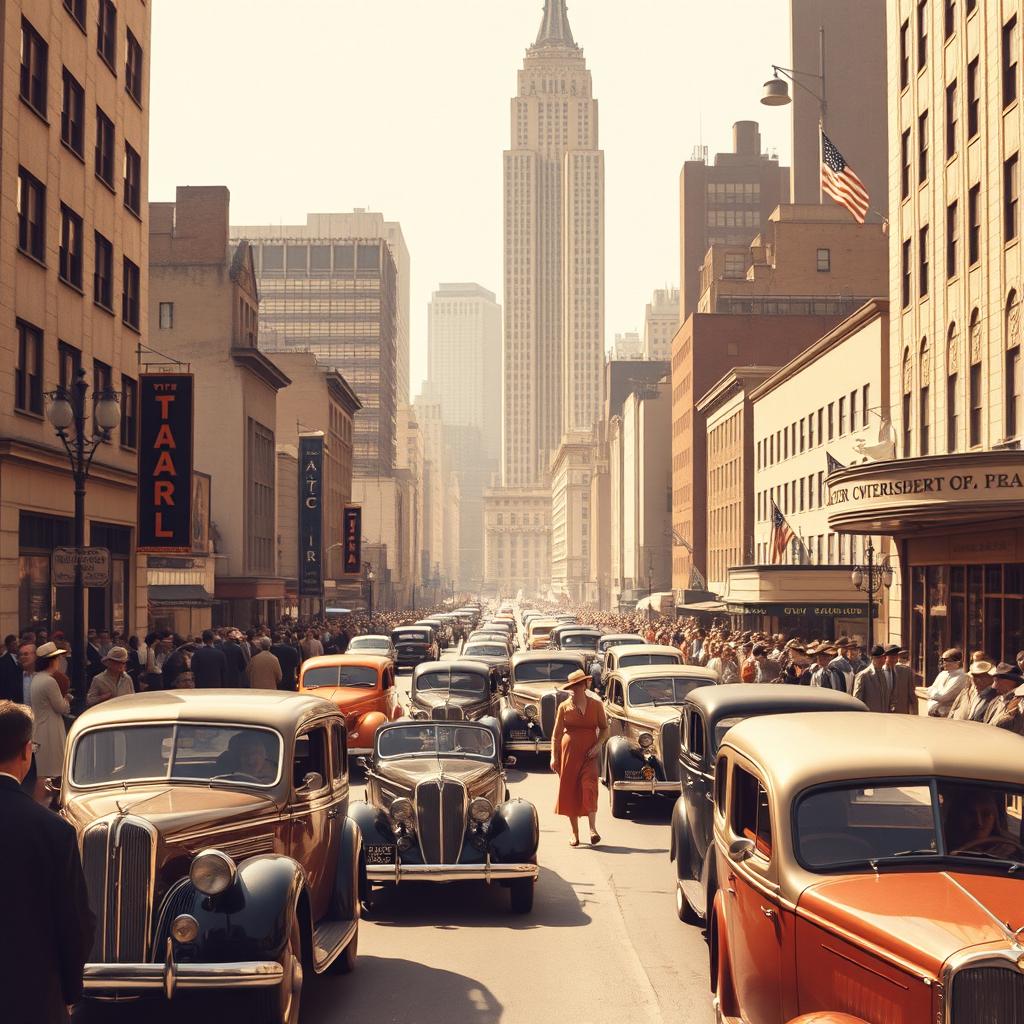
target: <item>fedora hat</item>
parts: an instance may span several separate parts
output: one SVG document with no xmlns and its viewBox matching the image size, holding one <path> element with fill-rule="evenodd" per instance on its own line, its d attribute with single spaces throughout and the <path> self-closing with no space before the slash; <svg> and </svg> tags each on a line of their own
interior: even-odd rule
<svg viewBox="0 0 1024 1024">
<path fill-rule="evenodd" d="M 574 670 L 568 677 L 565 683 L 562 685 L 561 689 L 566 690 L 571 690 L 576 687 L 581 685 L 588 688 L 591 681 L 590 675 L 580 670 Z"/>
<path fill-rule="evenodd" d="M 116 646 L 111 648 L 105 656 L 100 661 L 105 664 L 109 662 L 122 663 L 127 663 L 128 657 L 128 653 L 126 649 L 120 646 Z"/>
<path fill-rule="evenodd" d="M 35 657 L 39 660 L 43 660 L 68 654 L 70 652 L 52 641 L 44 644 L 37 648 Z"/>
<path fill-rule="evenodd" d="M 971 662 L 968 672 L 972 675 L 986 675 L 990 674 L 993 668 L 992 663 L 982 660 Z"/>
<path fill-rule="evenodd" d="M 989 675 L 996 679 L 1004 679 L 1014 681 L 1019 685 L 1024 682 L 1024 673 L 1015 665 L 1004 662 L 1001 662 L 990 670 Z"/>
</svg>

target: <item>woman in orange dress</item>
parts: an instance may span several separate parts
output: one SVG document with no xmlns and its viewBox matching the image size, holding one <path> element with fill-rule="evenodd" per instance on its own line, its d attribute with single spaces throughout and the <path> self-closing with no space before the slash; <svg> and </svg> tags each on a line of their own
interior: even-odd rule
<svg viewBox="0 0 1024 1024">
<path fill-rule="evenodd" d="M 579 846 L 578 818 L 585 815 L 589 818 L 591 845 L 601 842 L 596 829 L 596 815 L 598 799 L 598 756 L 609 729 L 603 703 L 587 695 L 590 677 L 581 670 L 575 670 L 562 687 L 570 692 L 570 699 L 562 702 L 558 707 L 552 738 L 551 768 L 559 775 L 559 787 L 555 813 L 569 818 L 572 832 L 571 847 Z"/>
</svg>

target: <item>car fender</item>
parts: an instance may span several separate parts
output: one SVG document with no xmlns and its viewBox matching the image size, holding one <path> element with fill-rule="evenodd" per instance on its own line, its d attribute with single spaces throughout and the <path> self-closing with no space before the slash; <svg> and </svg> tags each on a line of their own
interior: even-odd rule
<svg viewBox="0 0 1024 1024">
<path fill-rule="evenodd" d="M 679 859 L 677 870 L 677 877 L 682 878 L 684 865 L 683 858 L 687 857 L 685 838 L 685 833 L 687 826 L 686 804 L 682 797 L 678 797 L 674 805 L 671 818 L 670 841 L 670 863 Z"/>
<path fill-rule="evenodd" d="M 352 823 L 360 832 L 361 847 L 371 844 L 376 845 L 393 845 L 395 841 L 394 833 L 387 814 L 383 811 L 364 801 L 359 801 L 350 804 L 347 821 Z"/>
<path fill-rule="evenodd" d="M 496 748 L 500 756 L 504 734 L 502 724 L 494 715 L 486 715 L 477 720 L 477 724 L 487 727 L 491 731 L 495 741 Z"/>
<path fill-rule="evenodd" d="M 388 722 L 388 716 L 381 711 L 375 710 L 367 712 L 360 716 L 354 729 L 350 730 L 348 735 L 350 743 L 354 739 L 358 739 L 357 743 L 351 745 L 361 748 L 373 748 L 373 739 L 377 729 Z"/>
<path fill-rule="evenodd" d="M 227 891 L 215 897 L 208 897 L 197 891 L 187 876 L 171 887 L 163 902 L 156 931 L 156 948 L 163 950 L 173 919 L 183 914 L 190 914 L 200 926 L 197 938 L 193 943 L 176 944 L 175 957 L 180 962 L 220 962 L 275 960 L 281 955 L 290 935 L 292 917 L 301 901 L 304 911 L 308 915 L 308 901 L 303 900 L 305 876 L 301 866 L 291 857 L 275 854 L 253 856 L 237 865 L 236 881 Z M 312 928 L 312 921 L 306 920 L 302 926 Z"/>
<path fill-rule="evenodd" d="M 488 844 L 492 858 L 496 862 L 513 863 L 534 862 L 539 844 L 539 822 L 536 809 L 533 804 L 519 797 L 504 802 L 496 808 L 487 831 Z"/>
<path fill-rule="evenodd" d="M 331 910 L 334 917 L 341 920 L 356 920 L 360 915 L 360 899 L 365 887 L 365 866 L 362 850 L 362 834 L 360 829 L 350 817 L 345 817 L 340 824 L 341 833 L 334 882 Z"/>
<path fill-rule="evenodd" d="M 627 739 L 621 736 L 613 736 L 606 742 L 604 751 L 606 771 L 611 774 L 613 780 L 624 780 L 627 770 L 638 770 L 643 767 L 644 762 L 637 748 L 632 745 Z"/>
<path fill-rule="evenodd" d="M 512 730 L 520 730 L 529 728 L 529 723 L 525 716 L 516 709 L 506 706 L 500 710 L 500 720 L 503 736 L 507 737 Z"/>
</svg>

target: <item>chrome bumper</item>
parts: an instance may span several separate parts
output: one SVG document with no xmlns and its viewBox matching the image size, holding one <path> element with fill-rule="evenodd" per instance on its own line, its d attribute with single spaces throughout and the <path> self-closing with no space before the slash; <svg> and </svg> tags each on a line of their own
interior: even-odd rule
<svg viewBox="0 0 1024 1024">
<path fill-rule="evenodd" d="M 503 741 L 502 746 L 502 750 L 539 753 L 541 749 L 550 751 L 551 743 L 550 739 L 541 738 L 534 740 L 521 740 Z"/>
<path fill-rule="evenodd" d="M 366 871 L 367 881 L 380 883 L 421 882 L 431 882 L 444 883 L 471 880 L 498 881 L 528 878 L 536 880 L 539 870 L 535 863 L 506 863 L 496 864 L 489 862 L 482 864 L 418 864 L 404 865 L 399 862 L 392 865 L 368 865 Z"/>
<path fill-rule="evenodd" d="M 168 939 L 164 963 L 87 963 L 84 968 L 83 982 L 86 995 L 115 991 L 138 993 L 161 992 L 170 1000 L 177 990 L 224 989 L 272 987 L 281 983 L 284 976 L 282 965 L 275 961 L 249 961 L 199 964 L 178 964 L 174 961 L 172 940 Z"/>
<path fill-rule="evenodd" d="M 624 781 L 614 780 L 611 787 L 615 791 L 622 791 L 654 794 L 671 792 L 678 793 L 682 791 L 681 783 L 677 781 L 670 781 L 652 780 L 648 781 L 640 780 L 634 780 Z"/>
</svg>

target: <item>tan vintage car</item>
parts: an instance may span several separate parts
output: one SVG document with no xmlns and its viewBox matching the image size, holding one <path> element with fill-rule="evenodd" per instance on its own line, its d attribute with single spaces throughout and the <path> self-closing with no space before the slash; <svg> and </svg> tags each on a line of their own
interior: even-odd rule
<svg viewBox="0 0 1024 1024">
<path fill-rule="evenodd" d="M 335 705 L 318 697 L 274 691 L 213 689 L 157 691 L 115 698 L 79 716 L 68 736 L 59 812 L 77 830 L 90 903 L 98 918 L 95 942 L 84 970 L 85 996 L 108 999 L 150 995 L 171 1000 L 177 991 L 241 990 L 253 1000 L 238 1019 L 261 1024 L 294 1024 L 298 1019 L 304 972 L 350 971 L 356 960 L 361 879 L 365 875 L 360 832 L 348 815 L 349 783 L 344 719 Z"/>
<path fill-rule="evenodd" d="M 543 650 L 518 654 L 512 657 L 504 707 L 501 711 L 502 747 L 505 751 L 537 752 L 550 742 L 558 704 L 570 695 L 561 688 L 573 671 L 586 671 L 586 654 L 577 652 Z"/>
<path fill-rule="evenodd" d="M 713 847 L 718 881 L 709 924 L 712 987 L 719 1020 L 741 1024 L 1016 1024 L 1024 1019 L 1024 861 L 1021 809 L 1024 779 L 1021 737 L 985 724 L 875 713 L 805 713 L 748 719 L 730 727 L 719 748 L 714 777 Z"/>
</svg>

